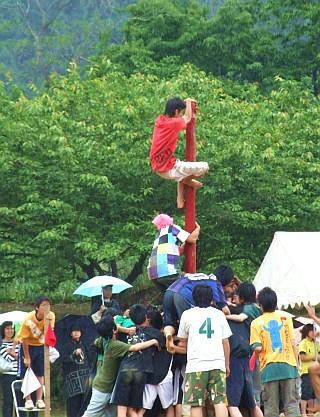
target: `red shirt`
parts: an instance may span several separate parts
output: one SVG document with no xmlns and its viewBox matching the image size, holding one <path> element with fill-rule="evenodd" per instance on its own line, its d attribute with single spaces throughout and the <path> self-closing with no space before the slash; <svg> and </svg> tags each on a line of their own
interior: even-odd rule
<svg viewBox="0 0 320 417">
<path fill-rule="evenodd" d="M 166 172 L 174 167 L 176 161 L 174 154 L 177 144 L 179 132 L 186 129 L 187 125 L 183 117 L 172 117 L 161 115 L 156 118 L 151 148 L 149 156 L 151 164 L 152 170 L 158 172 Z"/>
</svg>

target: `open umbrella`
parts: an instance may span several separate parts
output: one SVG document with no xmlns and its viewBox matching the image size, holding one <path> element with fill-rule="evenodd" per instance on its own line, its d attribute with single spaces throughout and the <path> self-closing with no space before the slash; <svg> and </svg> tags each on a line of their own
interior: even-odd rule
<svg viewBox="0 0 320 417">
<path fill-rule="evenodd" d="M 15 330 L 17 334 L 19 330 L 21 326 L 21 325 L 28 313 L 23 311 L 10 311 L 12 312 L 8 312 L 0 314 L 0 325 L 6 321 L 10 321 L 13 322 L 13 325 L 15 329 Z"/>
<path fill-rule="evenodd" d="M 11 321 L 15 324 L 16 323 L 22 323 L 28 313 L 23 311 L 10 311 L 12 312 L 8 312 L 0 314 L 0 326 L 3 322 L 7 321 Z"/>
<path fill-rule="evenodd" d="M 93 322 L 90 317 L 83 315 L 68 314 L 61 319 L 57 321 L 55 327 L 55 331 L 57 338 L 57 343 L 56 348 L 62 355 L 64 346 L 70 339 L 70 333 L 72 326 L 76 325 L 79 326 L 82 331 L 81 341 L 89 348 L 95 339 L 98 335 L 96 328 Z"/>
<path fill-rule="evenodd" d="M 112 293 L 116 294 L 121 292 L 127 289 L 132 288 L 132 285 L 123 280 L 110 276 L 104 275 L 102 276 L 97 276 L 93 278 L 89 279 L 89 280 L 82 284 L 75 290 L 73 294 L 77 295 L 81 295 L 85 296 L 90 297 L 101 295 L 103 286 L 112 285 Z"/>
</svg>

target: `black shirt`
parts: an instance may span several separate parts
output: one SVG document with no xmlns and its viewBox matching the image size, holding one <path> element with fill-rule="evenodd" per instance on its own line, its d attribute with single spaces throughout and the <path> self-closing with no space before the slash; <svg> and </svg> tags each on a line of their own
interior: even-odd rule
<svg viewBox="0 0 320 417">
<path fill-rule="evenodd" d="M 108 301 L 104 300 L 104 304 L 106 308 L 111 308 L 115 310 L 116 314 L 120 314 L 121 313 L 120 306 L 117 300 L 116 300 L 112 298 Z M 91 314 L 91 315 L 97 312 L 100 308 L 102 304 L 102 302 L 101 298 L 95 302 L 92 307 Z"/>
<path fill-rule="evenodd" d="M 152 346 L 152 347 L 136 352 L 130 352 L 122 359 L 120 367 L 119 372 L 124 372 L 128 370 L 133 370 L 147 373 L 152 375 L 154 372 L 154 356 L 157 350 L 158 351 L 157 347 Z M 132 345 L 143 342 L 153 339 L 158 339 L 160 346 L 165 347 L 165 338 L 159 330 L 152 327 L 144 326 L 138 326 L 135 335 L 131 336 L 128 336 L 128 343 Z"/>
</svg>

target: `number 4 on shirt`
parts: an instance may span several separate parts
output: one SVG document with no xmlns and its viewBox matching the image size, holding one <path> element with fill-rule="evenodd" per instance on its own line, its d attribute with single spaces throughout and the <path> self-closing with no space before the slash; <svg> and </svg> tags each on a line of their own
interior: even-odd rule
<svg viewBox="0 0 320 417">
<path fill-rule="evenodd" d="M 211 325 L 211 318 L 207 318 L 202 324 L 199 329 L 199 334 L 206 334 L 207 336 L 207 338 L 211 338 L 211 335 L 214 334 L 214 330 L 212 330 Z"/>
</svg>

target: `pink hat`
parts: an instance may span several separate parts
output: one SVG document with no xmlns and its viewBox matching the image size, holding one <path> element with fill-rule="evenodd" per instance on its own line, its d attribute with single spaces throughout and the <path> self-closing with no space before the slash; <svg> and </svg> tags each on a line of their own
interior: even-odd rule
<svg viewBox="0 0 320 417">
<path fill-rule="evenodd" d="M 165 227 L 169 226 L 173 224 L 173 218 L 167 215 L 168 214 L 161 214 L 157 215 L 153 220 L 152 222 L 157 228 L 159 230 Z"/>
</svg>

